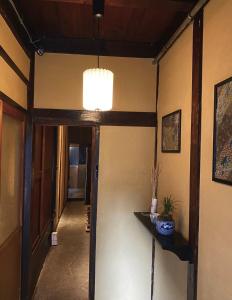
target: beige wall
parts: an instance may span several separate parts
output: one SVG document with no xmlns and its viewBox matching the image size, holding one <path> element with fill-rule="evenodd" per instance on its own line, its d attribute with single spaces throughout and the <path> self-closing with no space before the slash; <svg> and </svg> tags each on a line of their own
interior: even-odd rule
<svg viewBox="0 0 232 300">
<path fill-rule="evenodd" d="M 96 300 L 150 300 L 150 289 L 152 237 L 145 227 L 139 222 L 133 214 L 134 211 L 148 211 L 151 198 L 151 171 L 153 163 L 154 151 L 154 128 L 124 127 L 100 127 L 100 134 L 99 188 L 98 197 L 96 263 Z"/>
<path fill-rule="evenodd" d="M 171 48 L 160 62 L 159 96 L 158 103 L 158 162 L 160 169 L 158 198 L 159 204 L 159 211 L 164 196 L 172 195 L 175 201 L 177 201 L 176 206 L 175 218 L 177 229 L 181 231 L 186 238 L 188 238 L 189 216 L 189 185 L 190 143 L 191 121 L 192 65 L 192 24 L 187 29 Z M 161 300 L 185 300 L 187 293 L 187 263 L 183 263 L 174 255 L 163 250 L 156 244 L 155 269 L 155 283 L 154 298 Z M 181 148 L 181 153 L 161 153 L 161 139 L 162 117 L 181 108 L 182 114 L 181 139 L 182 143 Z"/>
<path fill-rule="evenodd" d="M 0 57 L 0 91 L 7 95 L 9 97 L 23 107 L 27 109 L 27 86 L 15 72 L 14 70 L 10 68 L 8 64 L 4 61 L 2 57 Z M 21 71 L 27 79 L 29 79 L 30 61 L 29 57 L 26 54 L 14 36 L 10 29 L 1 15 L 0 16 L 0 44 Z"/>
<path fill-rule="evenodd" d="M 213 139 L 214 97 L 214 84 L 232 76 L 232 41 L 231 36 L 232 20 L 231 16 L 232 10 L 232 2 L 228 0 L 211 0 L 204 10 L 203 68 L 202 95 L 202 124 L 201 157 L 200 208 L 198 290 L 198 300 L 213 300 L 220 299 L 227 300 L 232 299 L 232 288 L 231 283 L 232 271 L 232 262 L 231 258 L 232 240 L 229 230 L 231 223 L 230 212 L 232 208 L 231 198 L 232 192 L 232 187 L 212 181 Z M 161 169 L 159 197 L 163 196 L 167 190 L 166 178 L 172 178 L 168 183 L 168 191 L 179 201 L 177 222 L 184 235 L 188 237 L 189 161 L 191 106 L 191 87 L 192 27 L 189 27 L 160 62 L 160 87 L 158 112 L 159 116 L 158 150 L 160 148 L 161 126 L 161 116 L 178 109 L 182 109 L 182 147 L 181 154 L 162 154 L 159 150 L 158 157 Z M 186 299 L 187 264 L 177 261 L 173 255 L 162 250 L 156 244 L 155 271 L 155 299 L 163 300 Z"/>
<path fill-rule="evenodd" d="M 213 130 L 214 94 L 214 85 L 219 82 L 227 78 L 232 76 L 232 39 L 231 35 L 232 21 L 232 1 L 228 0 L 211 0 L 205 9 L 204 30 L 203 65 L 203 83 L 202 128 L 201 169 L 200 212 L 199 258 L 198 295 L 198 300 L 214 300 L 219 299 L 228 300 L 232 299 L 232 287 L 231 283 L 232 273 L 232 236 L 230 231 L 231 225 L 232 197 L 232 187 L 212 181 Z"/>
<path fill-rule="evenodd" d="M 191 106 L 192 84 L 192 26 L 189 26 L 183 34 L 160 62 L 160 75 L 159 88 L 158 111 L 158 161 L 161 171 L 159 179 L 159 198 L 161 202 L 163 197 L 171 194 L 176 202 L 177 200 L 176 218 L 177 228 L 180 229 L 186 238 L 188 237 L 188 228 L 189 222 L 188 218 L 189 210 L 189 198 L 190 148 L 191 118 Z M 180 109 L 182 112 L 182 116 L 181 120 L 182 124 L 181 129 L 181 153 L 161 153 L 161 140 L 162 118 L 163 116 Z M 167 178 L 170 179 L 167 188 Z"/>
<path fill-rule="evenodd" d="M 83 110 L 82 101 L 82 77 L 84 69 L 96 67 L 97 63 L 97 57 L 88 55 L 45 54 L 41 57 L 36 55 L 35 91 L 35 107 L 40 108 L 76 109 Z M 155 110 L 155 74 L 151 59 L 121 58 L 123 57 L 100 57 L 100 67 L 108 68 L 114 72 L 114 95 L 113 110 L 118 111 L 146 111 L 150 112 Z"/>
<path fill-rule="evenodd" d="M 19 77 L 9 66 L 0 56 L 0 68 L 1 72 L 0 77 L 0 91 L 1 91 L 20 105 L 25 108 L 27 107 L 27 87 L 25 84 Z"/>
<path fill-rule="evenodd" d="M 157 242 L 155 245 L 155 265 L 154 288 L 154 295 L 153 300 L 187 300 L 187 263 L 179 260 L 173 253 L 163 250 Z"/>
</svg>

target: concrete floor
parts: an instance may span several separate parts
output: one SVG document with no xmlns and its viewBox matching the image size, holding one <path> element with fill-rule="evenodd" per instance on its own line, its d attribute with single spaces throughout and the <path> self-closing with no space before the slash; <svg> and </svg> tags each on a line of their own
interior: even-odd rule
<svg viewBox="0 0 232 300">
<path fill-rule="evenodd" d="M 63 213 L 58 226 L 58 246 L 53 246 L 49 252 L 39 278 L 35 291 L 34 300 L 88 300 L 88 285 L 89 263 L 89 233 L 86 233 L 85 229 L 86 217 L 86 209 L 83 202 L 69 202 L 68 201 Z"/>
</svg>

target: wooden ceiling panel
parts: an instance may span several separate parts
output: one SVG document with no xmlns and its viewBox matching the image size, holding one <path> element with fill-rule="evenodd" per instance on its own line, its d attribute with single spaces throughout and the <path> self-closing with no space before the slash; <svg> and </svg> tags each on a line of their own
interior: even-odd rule
<svg viewBox="0 0 232 300">
<path fill-rule="evenodd" d="M 169 25 L 169 21 L 175 18 L 176 12 L 170 10 L 165 13 L 161 19 L 160 16 L 160 12 L 156 10 L 132 8 L 126 8 L 122 9 L 118 7 L 106 7 L 105 11 L 105 15 L 102 22 L 102 37 L 105 39 L 112 39 L 113 36 L 115 40 L 121 40 L 141 42 L 156 42 L 160 40 L 162 36 L 166 31 Z"/>
<path fill-rule="evenodd" d="M 59 7 L 58 20 L 60 20 L 59 25 L 60 31 L 59 29 L 60 35 L 60 36 L 72 38 L 72 37 L 77 38 L 75 37 L 82 38 L 91 38 L 93 37 L 94 25 L 94 19 L 93 19 L 91 7 L 87 5 L 77 5 L 69 3 L 65 5 L 65 11 L 63 5 L 64 4 L 59 4 Z"/>
<path fill-rule="evenodd" d="M 40 11 L 38 11 L 40 18 L 36 18 L 38 23 L 39 20 L 39 26 L 37 26 L 39 36 L 37 37 L 45 36 L 49 36 L 55 34 L 53 33 L 57 33 L 56 35 L 57 37 L 60 30 L 60 26 L 59 22 L 56 21 L 59 20 L 59 5 L 56 3 L 48 3 L 45 5 L 40 5 Z"/>
<path fill-rule="evenodd" d="M 127 57 L 131 50 L 131 56 L 139 55 L 144 57 L 153 56 L 161 49 L 163 45 L 185 18 L 192 8 L 196 0 L 105 0 L 105 11 L 103 19 L 100 22 L 100 36 L 99 36 L 101 47 L 106 49 L 101 54 L 110 55 L 118 55 L 123 56 L 123 47 Z M 41 45 L 48 49 L 52 49 L 59 53 L 59 49 L 54 49 L 55 45 L 62 51 L 67 48 L 72 52 L 79 52 L 84 53 L 86 48 L 86 53 L 96 52 L 97 24 L 92 12 L 92 0 L 14 0 L 18 8 L 34 38 L 41 40 Z M 61 46 L 61 41 L 74 45 L 72 49 L 66 45 Z M 137 45 L 138 51 L 133 49 L 132 45 Z M 144 54 L 142 49 L 144 46 Z"/>
</svg>

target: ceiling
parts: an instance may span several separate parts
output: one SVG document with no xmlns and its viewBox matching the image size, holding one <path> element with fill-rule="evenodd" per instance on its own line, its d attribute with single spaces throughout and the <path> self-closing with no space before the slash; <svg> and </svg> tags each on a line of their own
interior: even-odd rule
<svg viewBox="0 0 232 300">
<path fill-rule="evenodd" d="M 105 9 L 104 16 L 100 21 L 98 35 L 98 27 L 97 20 L 93 15 L 92 0 L 14 0 L 15 3 L 25 23 L 35 40 L 39 40 L 38 45 L 48 52 L 57 52 L 106 55 L 140 57 L 152 57 L 156 56 L 167 41 L 186 17 L 197 1 L 195 0 L 105 0 Z"/>
</svg>

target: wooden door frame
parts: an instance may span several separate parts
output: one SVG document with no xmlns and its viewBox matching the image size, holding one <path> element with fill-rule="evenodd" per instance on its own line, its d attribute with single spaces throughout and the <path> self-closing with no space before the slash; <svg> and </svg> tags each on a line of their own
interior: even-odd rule
<svg viewBox="0 0 232 300">
<path fill-rule="evenodd" d="M 24 205 L 23 254 L 23 258 L 22 299 L 29 300 L 29 286 L 30 264 L 30 205 L 31 197 L 32 175 L 32 153 L 33 131 L 33 125 L 38 124 L 48 126 L 57 126 L 61 125 L 87 127 L 95 128 L 95 149 L 92 145 L 92 149 L 95 153 L 95 166 L 97 166 L 99 162 L 99 134 L 100 126 L 108 125 L 109 126 L 132 126 L 155 127 L 157 123 L 156 113 L 146 112 L 94 112 L 71 110 L 43 109 L 30 109 L 28 116 L 26 134 L 25 154 L 27 158 L 25 161 L 25 166 Z M 94 300 L 95 296 L 95 272 L 96 250 L 96 235 L 97 213 L 97 202 L 98 180 L 96 177 L 96 167 L 91 173 L 91 184 L 94 195 L 94 201 L 92 201 L 91 225 L 90 242 L 90 254 L 89 277 L 89 300 Z"/>
<path fill-rule="evenodd" d="M 89 267 L 89 300 L 95 300 L 95 287 L 96 253 L 96 237 L 97 217 L 97 213 L 98 191 L 98 179 L 99 157 L 99 150 L 100 144 L 99 146 L 100 136 L 100 126 L 92 126 L 92 143 L 91 148 L 92 152 L 91 154 L 92 158 L 91 165 L 91 197 L 90 202 L 91 206 L 90 227 L 90 244 Z"/>
<path fill-rule="evenodd" d="M 89 205 L 90 204 L 91 190 L 91 171 L 92 159 L 91 161 L 92 153 L 92 144 L 86 146 L 87 151 L 88 155 L 87 153 L 86 170 L 86 195 L 85 204 Z"/>
<path fill-rule="evenodd" d="M 97 213 L 97 203 L 98 181 L 98 177 L 97 170 L 99 162 L 99 137 L 100 127 L 97 125 L 92 125 L 86 124 L 87 126 L 92 128 L 92 160 L 91 181 L 92 190 L 91 195 L 91 219 L 90 242 L 89 265 L 89 300 L 94 300 L 95 296 L 95 275 L 96 253 L 96 235 Z M 67 125 L 63 124 L 57 120 L 52 123 L 48 123 L 45 121 L 40 121 L 38 124 L 45 126 L 51 126 Z M 75 120 L 71 126 L 83 127 L 83 120 L 78 124 Z M 25 175 L 29 178 L 26 180 L 31 182 L 32 178 L 31 179 L 32 173 Z M 36 120 L 32 120 L 32 127 L 33 129 L 33 124 L 37 124 Z M 28 295 L 29 292 L 24 291 L 23 295 Z M 24 282 L 24 288 L 29 287 Z M 29 274 L 27 279 L 26 277 L 25 280 L 28 280 Z M 22 299 L 28 299 L 28 296 L 27 297 Z M 28 221 L 27 224 L 28 227 Z"/>
</svg>

